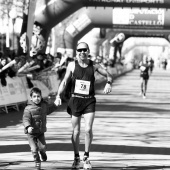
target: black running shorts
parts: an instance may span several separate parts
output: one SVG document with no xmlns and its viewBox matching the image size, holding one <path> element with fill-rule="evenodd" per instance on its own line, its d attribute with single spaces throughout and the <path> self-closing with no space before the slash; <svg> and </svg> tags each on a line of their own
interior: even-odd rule
<svg viewBox="0 0 170 170">
<path fill-rule="evenodd" d="M 95 112 L 96 100 L 96 98 L 95 97 L 91 98 L 85 98 L 71 97 L 68 103 L 67 110 L 68 114 L 73 115 L 77 117 L 81 116 L 83 114 L 92 113 L 90 112 Z"/>
</svg>

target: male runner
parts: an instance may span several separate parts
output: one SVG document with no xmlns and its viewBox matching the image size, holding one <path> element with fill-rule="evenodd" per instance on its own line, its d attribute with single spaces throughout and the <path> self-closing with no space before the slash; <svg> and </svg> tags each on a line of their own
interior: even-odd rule
<svg viewBox="0 0 170 170">
<path fill-rule="evenodd" d="M 85 151 L 83 159 L 84 169 L 90 169 L 92 168 L 91 164 L 89 160 L 89 156 L 90 146 L 93 138 L 92 127 L 95 115 L 95 108 L 96 102 L 94 85 L 95 81 L 95 77 L 94 75 L 95 71 L 96 71 L 107 78 L 107 82 L 104 89 L 104 93 L 107 94 L 111 92 L 112 76 L 103 67 L 98 64 L 96 64 L 88 57 L 90 52 L 88 44 L 84 42 L 82 42 L 77 45 L 76 54 L 76 60 L 69 63 L 66 72 L 65 76 L 59 87 L 57 96 L 56 97 L 55 104 L 58 106 L 62 104 L 60 97 L 66 86 L 71 79 L 71 97 L 68 103 L 67 111 L 71 116 L 72 128 L 73 126 L 72 142 L 74 150 L 74 161 L 71 169 L 80 169 L 79 141 L 81 120 L 82 115 L 84 116 L 85 124 Z"/>
<path fill-rule="evenodd" d="M 140 77 L 141 85 L 141 90 L 140 95 L 143 95 L 144 100 L 146 97 L 147 86 L 149 78 L 149 73 L 150 63 L 148 61 L 148 57 L 145 55 L 144 55 L 142 60 L 139 64 L 140 68 L 140 75 L 141 79 Z"/>
</svg>

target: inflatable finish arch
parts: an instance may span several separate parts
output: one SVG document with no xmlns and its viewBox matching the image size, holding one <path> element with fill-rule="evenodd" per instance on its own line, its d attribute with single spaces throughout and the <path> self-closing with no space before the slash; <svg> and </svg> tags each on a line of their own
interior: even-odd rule
<svg viewBox="0 0 170 170">
<path fill-rule="evenodd" d="M 157 30 L 153 29 L 147 30 L 139 29 L 133 30 L 125 28 L 115 28 L 114 30 L 112 29 L 109 30 L 106 35 L 105 39 L 100 39 L 98 43 L 99 46 L 102 45 L 105 40 L 106 40 L 110 41 L 116 34 L 122 32 L 124 33 L 126 38 L 124 39 L 127 39 L 131 37 L 153 37 L 164 38 L 168 40 L 169 42 L 168 36 L 170 31 L 168 30 Z"/>
<path fill-rule="evenodd" d="M 168 41 L 164 39 L 162 41 L 162 38 L 158 38 L 161 40 L 153 41 L 152 42 L 152 43 L 148 40 L 145 38 L 140 37 L 142 38 L 140 38 L 136 41 L 132 40 L 133 38 L 132 36 L 132 38 L 128 40 L 125 42 L 124 43 L 125 45 L 122 50 L 122 55 L 124 55 L 134 48 L 134 47 L 141 46 L 164 46 L 169 48 L 170 46 L 169 42 Z M 153 38 L 152 38 L 153 40 L 155 39 Z"/>
<path fill-rule="evenodd" d="M 163 8 L 167 9 L 170 8 L 170 1 L 168 0 L 38 0 L 37 3 L 37 7 L 35 15 L 35 19 L 43 25 L 49 27 L 53 27 L 64 19 L 71 14 L 79 9 L 83 7 L 87 7 L 91 6 L 98 7 L 100 6 L 105 7 L 138 7 L 143 8 L 141 7 L 152 8 Z"/>
<path fill-rule="evenodd" d="M 156 11 L 160 14 L 145 14 L 147 15 L 140 14 L 136 14 L 136 17 L 141 17 L 140 20 L 134 20 L 139 22 L 142 21 L 146 20 L 146 17 L 151 17 L 149 18 L 151 19 L 146 21 L 153 22 L 153 24 L 147 25 L 141 23 L 137 25 L 135 23 L 131 24 L 128 24 L 124 23 L 120 24 L 119 21 L 114 21 L 114 18 L 113 13 L 116 11 L 110 7 L 105 8 L 101 7 L 93 8 L 95 7 L 89 7 L 85 10 L 87 11 L 81 15 L 74 17 L 76 18 L 66 29 L 65 39 L 66 43 L 66 48 L 74 49 L 75 46 L 74 46 L 78 38 L 81 38 L 82 32 L 86 33 L 91 29 L 95 27 L 100 27 L 113 28 L 114 32 L 116 29 L 123 30 L 119 32 L 121 32 L 126 29 L 126 33 L 131 30 L 130 34 L 129 35 L 133 36 L 133 33 L 136 37 L 139 33 L 139 36 L 145 35 L 145 34 L 149 36 L 155 36 L 159 37 L 159 35 L 164 36 L 168 38 L 168 33 L 169 28 L 170 30 L 170 25 L 168 19 L 169 14 L 170 16 L 170 10 L 160 9 L 162 10 Z M 158 15 L 162 17 L 159 22 L 158 18 Z M 139 8 L 137 12 L 143 12 Z M 150 12 L 149 8 L 146 12 Z M 161 35 L 165 33 L 167 34 L 167 35 Z M 125 12 L 122 9 L 121 12 Z M 129 10 L 131 11 L 131 9 L 127 9 Z M 158 20 L 157 24 L 156 20 Z"/>
<path fill-rule="evenodd" d="M 76 27 L 75 28 L 77 32 L 74 34 L 68 28 L 65 37 L 66 44 L 66 48 L 74 49 L 76 41 L 93 28 L 95 27 L 120 28 L 120 29 L 125 28 L 136 30 L 142 27 L 144 29 L 148 30 L 152 28 L 160 29 L 161 30 L 166 29 L 170 29 L 170 22 L 169 18 L 170 14 L 170 0 L 137 0 L 139 1 L 133 0 L 37 0 L 37 8 L 35 12 L 35 20 L 42 24 L 46 31 L 44 31 L 44 36 L 47 39 L 49 33 L 52 27 L 56 25 L 68 16 L 83 7 L 87 7 L 84 16 L 86 15 L 86 22 L 84 26 L 80 29 L 78 25 L 74 26 L 76 21 L 73 21 L 72 27 Z M 123 18 L 116 19 L 115 15 L 116 16 L 120 16 L 126 13 L 129 18 L 127 18 L 124 21 Z M 138 9 L 133 11 L 133 7 L 141 7 Z M 82 15 L 76 20 L 81 20 Z M 132 7 L 130 8 L 123 9 L 123 7 Z M 119 10 L 115 7 L 121 7 Z M 145 7 L 145 9 L 139 9 Z M 149 9 L 154 8 L 156 9 Z"/>
<path fill-rule="evenodd" d="M 113 58 L 113 63 L 114 65 L 114 60 L 116 60 L 117 56 L 117 51 L 119 54 L 119 56 L 124 56 L 126 52 L 130 52 L 127 49 L 122 51 L 122 47 L 124 47 L 124 43 L 126 47 L 128 43 L 125 42 L 129 42 L 128 39 L 132 37 L 138 37 L 143 38 L 145 37 L 144 41 L 147 41 L 145 40 L 147 37 L 152 38 L 156 38 L 154 37 L 168 39 L 169 30 L 163 30 L 161 33 L 160 30 L 144 30 L 140 29 L 136 30 L 124 29 L 117 29 L 111 30 L 111 28 L 108 32 L 107 30 L 106 39 L 99 39 L 97 44 L 98 48 L 103 50 L 99 51 L 96 52 L 96 55 L 99 55 L 101 51 L 101 56 L 102 55 L 107 55 L 111 57 L 109 54 L 109 48 L 111 51 L 114 47 L 114 54 L 111 55 L 115 56 Z M 112 43 L 111 45 L 111 41 L 113 41 L 119 33 L 122 33 L 122 31 L 125 36 L 125 37 L 124 41 L 117 44 L 117 46 L 114 46 Z M 138 43 L 138 47 L 139 46 L 141 42 L 142 47 L 143 45 L 140 40 Z M 148 43 L 144 45 L 152 45 Z M 130 50 L 133 48 L 131 47 L 128 49 Z M 166 45 L 167 47 L 168 42 L 168 40 Z M 136 43 L 132 44 L 135 46 Z M 163 46 L 165 46 L 164 43 Z M 136 42 L 135 39 L 134 41 Z M 111 46 L 112 44 L 112 48 Z"/>
</svg>

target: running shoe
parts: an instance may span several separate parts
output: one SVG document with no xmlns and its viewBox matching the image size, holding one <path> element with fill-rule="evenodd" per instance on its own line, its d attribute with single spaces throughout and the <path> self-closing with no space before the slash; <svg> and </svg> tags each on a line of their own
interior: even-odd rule
<svg viewBox="0 0 170 170">
<path fill-rule="evenodd" d="M 41 170 L 41 162 L 35 162 L 35 166 L 36 170 Z"/>
<path fill-rule="evenodd" d="M 86 170 L 91 170 L 92 168 L 92 166 L 88 157 L 86 156 L 84 156 L 83 161 L 84 166 L 82 167 Z"/>
<path fill-rule="evenodd" d="M 72 165 L 72 169 L 79 169 L 80 167 L 80 157 L 76 157 L 75 156 L 74 161 Z"/>
<path fill-rule="evenodd" d="M 140 91 L 139 96 L 142 96 L 143 93 L 141 92 Z"/>
<path fill-rule="evenodd" d="M 146 99 L 146 95 L 143 95 L 143 99 Z"/>
<path fill-rule="evenodd" d="M 47 160 L 47 156 L 45 152 L 41 151 L 40 152 L 40 153 L 42 161 L 46 161 Z"/>
</svg>

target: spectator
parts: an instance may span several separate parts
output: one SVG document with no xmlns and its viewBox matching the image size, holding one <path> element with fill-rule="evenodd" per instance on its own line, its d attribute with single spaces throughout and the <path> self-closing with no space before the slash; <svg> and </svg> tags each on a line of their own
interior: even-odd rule
<svg viewBox="0 0 170 170">
<path fill-rule="evenodd" d="M 7 85 L 6 78 L 8 70 L 7 69 L 2 71 L 2 69 L 7 63 L 7 59 L 4 57 L 1 58 L 0 67 L 0 76 L 1 84 L 2 86 L 6 86 Z"/>
<path fill-rule="evenodd" d="M 61 60 L 62 56 L 63 55 L 59 52 L 57 52 L 54 56 L 54 61 L 55 65 L 57 62 L 59 64 Z"/>
<path fill-rule="evenodd" d="M 154 65 L 154 61 L 151 57 L 149 62 L 150 64 L 150 75 L 153 71 Z"/>
<path fill-rule="evenodd" d="M 1 59 L 3 56 L 3 52 L 0 51 L 0 61 L 1 63 Z"/>
<path fill-rule="evenodd" d="M 26 57 L 23 53 L 21 56 L 17 57 L 15 57 L 16 63 L 15 65 L 14 63 L 14 68 L 16 72 L 23 66 L 26 64 Z"/>
<path fill-rule="evenodd" d="M 54 61 L 53 57 L 49 54 L 45 55 L 47 54 L 44 54 L 43 63 L 44 63 L 44 67 L 47 68 L 52 66 Z"/>
<path fill-rule="evenodd" d="M 164 59 L 162 62 L 163 69 L 166 70 L 167 64 L 168 64 L 167 59 Z"/>
</svg>

